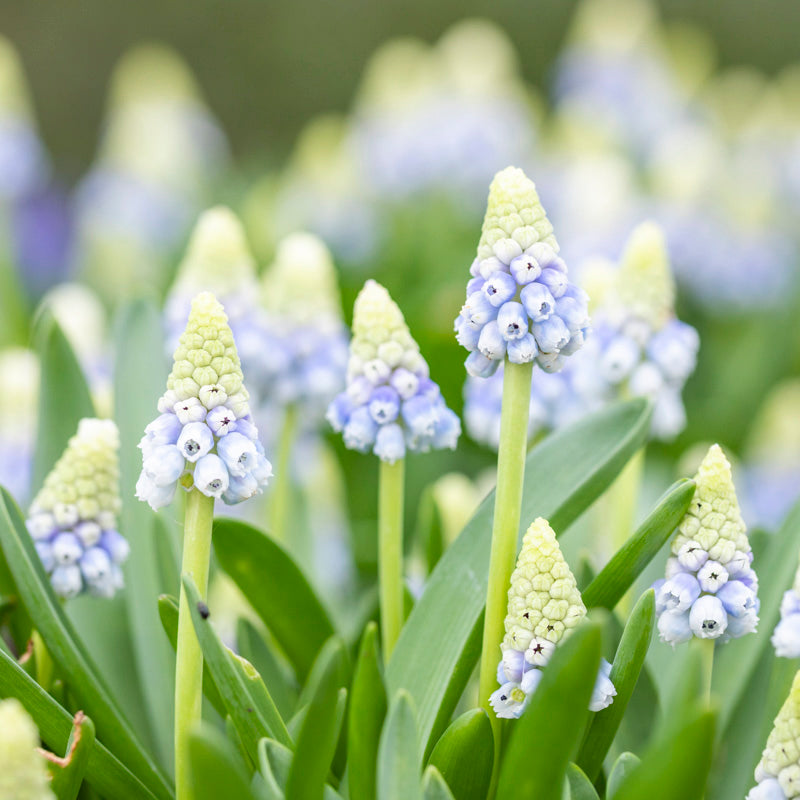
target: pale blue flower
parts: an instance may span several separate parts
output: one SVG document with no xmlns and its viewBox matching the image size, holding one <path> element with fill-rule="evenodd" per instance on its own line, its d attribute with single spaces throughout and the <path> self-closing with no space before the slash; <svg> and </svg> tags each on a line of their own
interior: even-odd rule
<svg viewBox="0 0 800 800">
<path fill-rule="evenodd" d="M 689 622 L 692 633 L 698 638 L 705 639 L 714 639 L 723 635 L 728 627 L 728 616 L 721 601 L 715 595 L 702 595 L 693 605 L 689 613 Z"/>
<path fill-rule="evenodd" d="M 209 497 L 220 498 L 229 486 L 230 476 L 225 464 L 221 458 L 215 454 L 209 453 L 198 459 L 195 465 L 194 474 L 194 485 L 200 492 Z"/>
<path fill-rule="evenodd" d="M 590 701 L 589 710 L 595 712 L 602 710 L 612 704 L 614 697 L 618 694 L 610 678 L 612 666 L 606 659 L 601 659 L 600 667 Z"/>
</svg>

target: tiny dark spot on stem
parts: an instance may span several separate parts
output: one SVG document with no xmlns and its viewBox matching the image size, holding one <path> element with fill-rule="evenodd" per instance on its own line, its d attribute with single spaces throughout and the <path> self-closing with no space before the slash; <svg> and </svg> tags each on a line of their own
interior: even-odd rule
<svg viewBox="0 0 800 800">
<path fill-rule="evenodd" d="M 200 615 L 203 619 L 208 619 L 210 612 L 208 607 L 205 602 L 199 601 L 197 604 L 197 608 Z"/>
<path fill-rule="evenodd" d="M 249 707 L 246 708 L 247 713 L 252 713 L 253 711 L 253 709 Z"/>
</svg>

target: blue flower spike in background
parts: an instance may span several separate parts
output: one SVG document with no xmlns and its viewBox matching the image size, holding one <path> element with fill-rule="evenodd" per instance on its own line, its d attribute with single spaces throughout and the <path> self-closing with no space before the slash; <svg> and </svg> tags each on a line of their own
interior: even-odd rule
<svg viewBox="0 0 800 800">
<path fill-rule="evenodd" d="M 695 475 L 696 491 L 688 511 L 681 522 L 671 545 L 671 555 L 667 562 L 666 577 L 655 585 L 659 632 L 662 640 L 673 645 L 695 639 L 701 641 L 706 655 L 707 683 L 709 690 L 715 644 L 752 633 L 756 630 L 760 605 L 758 594 L 758 578 L 752 567 L 753 556 L 739 508 L 730 465 L 721 448 L 715 444 L 709 450 Z"/>
<path fill-rule="evenodd" d="M 498 718 L 518 718 L 525 710 L 555 649 L 585 617 L 587 612 L 573 574 L 564 558 L 553 531 L 546 519 L 538 518 L 530 526 L 524 537 L 508 593 L 508 607 L 504 624 L 505 634 L 501 647 L 502 654 L 497 669 L 497 680 L 501 685 L 488 699 Z M 599 711 L 611 704 L 617 691 L 609 679 L 611 664 L 603 659 L 590 703 L 590 711 Z"/>
<path fill-rule="evenodd" d="M 432 448 L 455 448 L 460 432 L 460 420 L 447 406 L 436 383 L 430 378 L 428 366 L 406 324 L 402 313 L 385 288 L 373 280 L 368 280 L 357 297 L 354 308 L 352 336 L 347 374 L 347 389 L 335 398 L 329 407 L 327 417 L 335 431 L 341 432 L 346 446 L 363 453 L 371 452 L 380 458 L 379 504 L 379 573 L 384 657 L 388 659 L 401 629 L 403 616 L 402 545 L 405 453 L 426 452 Z"/>
<path fill-rule="evenodd" d="M 785 591 L 782 598 L 780 609 L 780 619 L 772 634 L 771 641 L 777 656 L 787 658 L 800 658 L 800 566 L 798 568 L 791 588 Z"/>
<path fill-rule="evenodd" d="M 27 519 L 27 526 L 56 594 L 64 600 L 85 592 L 105 598 L 112 597 L 124 584 L 121 565 L 128 556 L 129 545 L 117 529 L 117 517 L 120 511 L 118 453 L 120 436 L 113 421 L 87 418 L 80 421 L 77 432 L 70 440 L 65 451 L 46 479 L 43 487 L 32 502 Z"/>
<path fill-rule="evenodd" d="M 172 502 L 178 485 L 187 491 L 185 518 L 182 573 L 191 575 L 203 597 L 207 593 L 214 501 L 221 498 L 226 504 L 236 504 L 261 492 L 273 472 L 250 416 L 249 398 L 233 336 L 223 307 L 210 292 L 202 292 L 193 299 L 186 327 L 178 343 L 166 391 L 157 404 L 160 414 L 147 428 L 140 444 L 144 465 L 137 486 L 137 496 L 156 510 Z M 203 659 L 189 615 L 185 593 L 181 590 L 177 648 L 175 730 L 177 798 L 191 798 L 189 786 L 188 735 L 201 715 Z"/>
</svg>

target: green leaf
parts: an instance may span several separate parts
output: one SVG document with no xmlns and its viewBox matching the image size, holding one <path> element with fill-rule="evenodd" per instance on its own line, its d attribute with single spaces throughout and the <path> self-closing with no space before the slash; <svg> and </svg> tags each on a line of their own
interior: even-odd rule
<svg viewBox="0 0 800 800">
<path fill-rule="evenodd" d="M 765 649 L 771 648 L 770 637 L 780 617 L 779 610 L 782 597 L 786 588 L 791 586 L 797 566 L 797 554 L 800 549 L 800 501 L 792 509 L 778 532 L 770 539 L 766 552 L 752 565 L 759 575 L 768 576 L 769 580 L 762 580 L 759 589 L 760 606 L 758 627 L 756 633 L 732 640 L 717 650 L 711 693 L 721 701 L 720 716 L 720 728 L 724 730 L 733 712 L 750 683 L 754 671 Z"/>
<path fill-rule="evenodd" d="M 219 798 L 228 797 L 244 800 L 257 800 L 250 788 L 250 781 L 241 759 L 225 735 L 209 725 L 204 725 L 190 734 L 189 750 L 192 796 L 193 800 L 219 800 Z"/>
<path fill-rule="evenodd" d="M 376 623 L 370 622 L 366 627 L 359 651 L 352 684 L 348 723 L 348 776 L 350 796 L 362 800 L 373 800 L 376 796 L 376 769 L 379 737 L 386 713 L 387 701 L 378 648 L 378 629 Z"/>
<path fill-rule="evenodd" d="M 587 730 L 582 747 L 576 762 L 591 780 L 596 779 L 602 767 L 603 761 L 615 737 L 639 677 L 651 641 L 655 618 L 655 592 L 650 588 L 640 597 L 627 622 L 613 662 L 610 678 L 617 692 L 612 704 L 594 715 Z"/>
<path fill-rule="evenodd" d="M 284 719 L 288 719 L 294 710 L 297 700 L 297 692 L 292 679 L 288 674 L 289 668 L 282 663 L 282 659 L 249 620 L 240 617 L 237 623 L 237 645 L 242 655 L 255 666 L 261 675 L 274 700 L 279 712 Z"/>
<path fill-rule="evenodd" d="M 570 763 L 567 768 L 567 778 L 570 791 L 570 796 L 571 800 L 599 800 L 597 792 L 587 776 L 576 764 Z"/>
<path fill-rule="evenodd" d="M 304 682 L 319 651 L 327 639 L 335 633 L 331 618 L 300 569 L 285 549 L 265 533 L 245 523 L 230 519 L 219 519 L 214 522 L 213 536 L 216 556 L 222 568 L 235 582 L 281 646 L 292 663 L 300 681 Z"/>
<path fill-rule="evenodd" d="M 641 763 L 639 757 L 630 752 L 624 752 L 617 758 L 610 771 L 607 786 L 607 796 L 610 798 L 617 792 L 625 780 L 636 767 Z"/>
<path fill-rule="evenodd" d="M 578 627 L 555 651 L 525 712 L 515 723 L 500 769 L 497 800 L 515 800 L 520 797 L 534 797 L 538 800 L 560 800 L 568 763 L 574 758 L 589 714 L 588 708 L 600 664 L 602 639 L 598 623 L 588 621 Z"/>
<path fill-rule="evenodd" d="M 309 700 L 308 709 L 299 731 L 294 755 L 286 782 L 286 800 L 322 800 L 326 780 L 336 748 L 345 708 L 346 690 L 341 689 L 341 663 L 345 658 L 344 643 L 336 637 L 323 648 L 313 670 L 317 677 L 313 694 Z"/>
<path fill-rule="evenodd" d="M 276 785 L 279 792 L 279 800 L 283 800 L 283 790 L 286 784 L 293 759 L 293 754 L 289 749 L 272 739 L 263 739 L 260 744 L 259 751 L 259 762 L 263 774 L 268 774 L 272 777 L 273 792 Z M 341 795 L 334 790 L 330 785 L 326 784 L 324 788 L 323 800 L 341 800 Z M 264 783 L 270 784 L 269 777 Z"/>
<path fill-rule="evenodd" d="M 669 539 L 688 508 L 695 491 L 694 481 L 685 479 L 674 483 L 662 497 L 655 508 L 634 534 L 610 560 L 600 573 L 589 585 L 582 595 L 587 608 L 602 607 L 613 609 L 647 565 Z"/>
<path fill-rule="evenodd" d="M 654 743 L 639 765 L 630 771 L 613 794 L 608 794 L 609 800 L 676 800 L 701 800 L 705 793 L 706 780 L 710 766 L 714 739 L 715 713 L 710 711 L 695 711 L 687 723 L 676 729 L 671 736 Z"/>
<path fill-rule="evenodd" d="M 179 613 L 179 606 L 178 601 L 174 596 L 162 595 L 158 599 L 158 609 L 161 623 L 173 652 L 176 650 Z M 220 695 L 213 677 L 208 669 L 203 670 L 203 693 L 220 716 L 224 718 L 227 713 L 224 703 Z"/>
<path fill-rule="evenodd" d="M 159 568 L 162 553 L 155 538 L 163 535 L 161 526 L 155 523 L 157 517 L 147 505 L 136 498 L 135 486 L 142 467 L 142 458 L 138 445 L 146 426 L 157 414 L 157 401 L 166 386 L 166 361 L 164 356 L 163 326 L 160 311 L 149 301 L 139 300 L 124 306 L 117 319 L 115 327 L 114 418 L 120 433 L 120 485 L 122 501 L 119 530 L 128 538 L 131 550 L 124 567 L 126 588 L 124 598 L 132 645 L 131 662 L 136 671 L 152 737 L 163 763 L 171 763 L 173 755 L 173 717 L 175 657 L 167 642 L 161 636 L 153 636 L 159 625 L 158 596 L 177 585 L 179 570 L 174 570 L 170 583 L 164 585 Z"/>
<path fill-rule="evenodd" d="M 433 487 L 429 485 L 422 493 L 419 503 L 417 518 L 416 540 L 421 551 L 424 555 L 428 574 L 432 571 L 446 548 L 446 543 L 444 539 L 444 532 L 440 512 L 434 497 Z"/>
<path fill-rule="evenodd" d="M 92 720 L 79 711 L 73 719 L 73 726 L 67 743 L 66 752 L 63 758 L 48 756 L 48 768 L 52 777 L 51 788 L 58 800 L 75 800 L 83 782 L 88 767 L 89 759 L 95 744 L 95 729 Z"/>
<path fill-rule="evenodd" d="M 490 495 L 439 561 L 402 632 L 387 669 L 387 685 L 391 694 L 404 687 L 412 696 L 419 711 L 418 726 L 424 750 L 446 725 L 480 655 L 481 623 L 486 597 L 494 495 Z M 645 441 L 649 430 L 650 406 L 640 399 L 609 407 L 551 435 L 530 452 L 527 461 L 521 520 L 521 533 L 537 515 L 547 518 L 556 531 L 563 532 L 610 484 L 628 460 Z"/>
<path fill-rule="evenodd" d="M 24 346 L 27 338 L 29 308 L 26 293 L 14 264 L 14 258 L 9 245 L 11 238 L 8 228 L 8 222 L 4 220 L 3 229 L 3 252 L 0 256 L 0 349 L 15 345 Z"/>
<path fill-rule="evenodd" d="M 210 615 L 201 613 L 200 606 L 208 611 L 190 575 L 183 575 L 183 583 L 195 631 L 207 665 L 213 677 L 226 711 L 234 721 L 251 758 L 256 762 L 258 742 L 264 735 L 276 738 L 284 744 L 291 745 L 289 734 L 256 669 L 242 658 L 232 653 L 222 642 L 210 622 Z"/>
<path fill-rule="evenodd" d="M 472 709 L 458 717 L 448 728 L 436 744 L 430 756 L 429 763 L 436 767 L 443 777 L 456 800 L 483 800 L 488 797 L 494 758 L 494 739 L 489 718 L 484 709 Z"/>
<path fill-rule="evenodd" d="M 0 649 L 0 697 L 15 697 L 21 702 L 33 719 L 46 746 L 53 752 L 65 752 L 73 729 L 73 717 L 30 677 L 10 656 Z M 103 796 L 117 800 L 154 800 L 158 797 L 167 797 L 172 795 L 155 795 L 114 755 L 96 739 L 90 751 L 84 779 Z"/>
<path fill-rule="evenodd" d="M 0 506 L 0 543 L 30 617 L 69 686 L 71 693 L 86 713 L 90 715 L 97 729 L 98 737 L 117 754 L 152 792 L 162 797 L 168 797 L 171 793 L 169 782 L 136 737 L 99 672 L 78 637 L 60 602 L 55 595 L 19 511 L 10 495 L 3 488 Z"/>
<path fill-rule="evenodd" d="M 286 750 L 287 760 L 286 770 L 288 773 L 288 768 L 293 754 L 287 749 L 273 740 L 265 738 L 259 742 L 259 765 L 260 773 L 263 783 L 264 793 L 267 800 L 284 800 L 284 795 L 281 786 L 278 782 L 275 772 L 272 766 L 272 761 L 268 752 L 268 746 L 271 743 L 277 747 Z"/>
<path fill-rule="evenodd" d="M 456 800 L 443 777 L 433 765 L 429 765 L 423 774 L 422 789 L 423 800 Z"/>
<path fill-rule="evenodd" d="M 393 699 L 381 733 L 378 752 L 377 778 L 378 800 L 420 800 L 421 796 L 419 765 L 419 745 L 413 700 L 407 692 L 400 690 Z"/>
</svg>

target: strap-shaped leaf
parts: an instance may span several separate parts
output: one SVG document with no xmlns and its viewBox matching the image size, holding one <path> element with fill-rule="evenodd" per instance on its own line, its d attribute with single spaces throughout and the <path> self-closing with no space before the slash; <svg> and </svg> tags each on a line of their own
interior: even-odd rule
<svg viewBox="0 0 800 800">
<path fill-rule="evenodd" d="M 488 796 L 494 758 L 494 739 L 488 715 L 484 709 L 472 709 L 458 717 L 448 728 L 436 744 L 430 756 L 429 763 L 438 769 L 456 800 L 483 800 Z"/>
<path fill-rule="evenodd" d="M 158 796 L 169 797 L 171 793 L 170 784 L 152 757 L 142 746 L 95 665 L 77 635 L 60 602 L 55 595 L 19 511 L 10 495 L 2 488 L 0 507 L 0 543 L 28 613 L 79 704 L 95 723 L 98 737 Z"/>
<path fill-rule="evenodd" d="M 534 797 L 538 800 L 561 800 L 568 762 L 574 758 L 589 714 L 588 708 L 600 664 L 602 639 L 599 625 L 594 622 L 586 622 L 577 627 L 569 638 L 556 649 L 527 708 L 519 720 L 514 722 L 510 740 L 500 768 L 497 800 L 515 800 L 520 797 Z"/>
<path fill-rule="evenodd" d="M 73 726 L 67 744 L 65 755 L 61 757 L 47 752 L 48 766 L 51 776 L 51 788 L 58 800 L 76 800 L 86 773 L 89 761 L 95 742 L 95 730 L 91 719 L 79 711 L 73 719 Z"/>
<path fill-rule="evenodd" d="M 661 498 L 653 511 L 645 520 L 630 539 L 617 551 L 600 573 L 594 578 L 582 594 L 587 608 L 600 607 L 613 609 L 640 574 L 668 540 L 687 510 L 695 491 L 694 481 L 685 479 L 674 483 Z"/>
<path fill-rule="evenodd" d="M 614 763 L 609 773 L 609 777 L 607 782 L 606 793 L 609 798 L 619 791 L 622 784 L 634 769 L 641 763 L 639 757 L 631 752 L 622 752 Z"/>
<path fill-rule="evenodd" d="M 439 561 L 402 632 L 387 669 L 387 684 L 391 695 L 403 687 L 411 694 L 417 708 L 420 738 L 425 750 L 446 725 L 479 657 L 480 629 L 486 594 L 494 497 L 492 493 Z M 638 399 L 607 408 L 553 434 L 533 449 L 527 458 L 520 533 L 538 516 L 547 517 L 555 530 L 562 533 L 612 482 L 624 465 L 645 441 L 649 429 L 650 407 L 644 400 Z"/>
<path fill-rule="evenodd" d="M 567 778 L 571 800 L 599 800 L 597 792 L 586 774 L 574 763 L 569 763 L 567 770 Z"/>
<path fill-rule="evenodd" d="M 264 782 L 274 795 L 276 786 L 279 794 L 275 800 L 283 800 L 283 793 L 288 777 L 294 755 L 291 750 L 272 739 L 262 739 L 259 748 L 259 762 L 261 771 L 266 777 Z M 325 784 L 323 794 L 323 800 L 341 800 L 341 795 L 334 790 L 330 785 Z M 269 800 L 274 800 L 270 795 Z"/>
<path fill-rule="evenodd" d="M 221 566 L 235 582 L 281 646 L 292 663 L 300 681 L 304 681 L 322 646 L 335 632 L 330 616 L 298 566 L 285 549 L 265 533 L 250 525 L 232 519 L 219 519 L 214 522 L 213 537 L 216 555 Z"/>
<path fill-rule="evenodd" d="M 611 705 L 595 714 L 587 730 L 582 747 L 576 762 L 591 780 L 595 780 L 602 767 L 603 761 L 613 741 L 637 682 L 652 638 L 655 618 L 655 592 L 650 588 L 640 598 L 632 611 L 624 630 L 613 662 L 610 677 L 617 693 Z"/>
<path fill-rule="evenodd" d="M 209 725 L 204 725 L 190 734 L 189 748 L 191 784 L 193 800 L 218 800 L 225 797 L 236 798 L 236 800 L 260 800 L 251 791 L 249 778 L 241 759 L 231 744 L 223 734 Z"/>
<path fill-rule="evenodd" d="M 419 748 L 416 721 L 416 715 L 410 695 L 402 690 L 397 693 L 392 701 L 381 735 L 379 744 L 377 782 L 379 800 L 420 800 L 421 796 L 419 761 Z"/>
<path fill-rule="evenodd" d="M 422 789 L 423 800 L 456 800 L 441 774 L 433 765 L 429 765 L 423 774 Z"/>
</svg>

